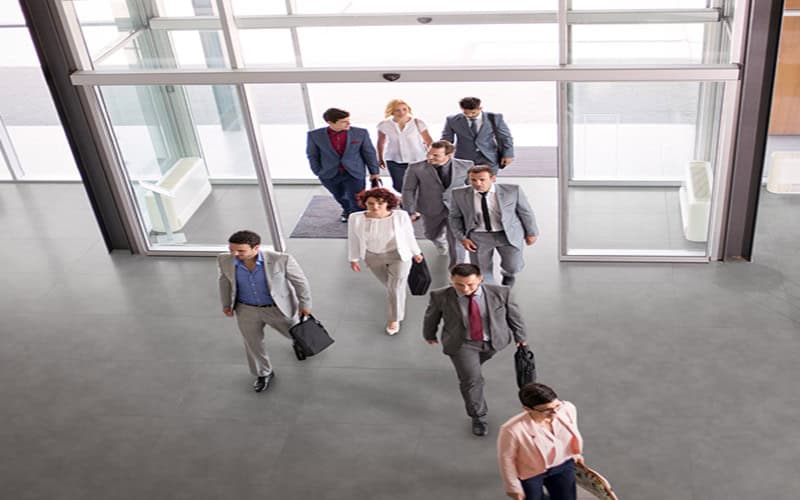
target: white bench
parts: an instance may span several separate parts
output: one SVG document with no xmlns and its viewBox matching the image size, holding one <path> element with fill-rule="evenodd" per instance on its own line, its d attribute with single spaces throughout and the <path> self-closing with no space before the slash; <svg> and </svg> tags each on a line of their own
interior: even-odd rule
<svg viewBox="0 0 800 500">
<path fill-rule="evenodd" d="M 178 159 L 173 166 L 172 165 L 156 184 L 140 181 L 140 185 L 148 192 L 144 195 L 146 209 L 150 219 L 152 231 L 170 234 L 174 231 L 181 230 L 212 191 L 203 159 L 195 157 Z"/>
<path fill-rule="evenodd" d="M 712 174 L 710 163 L 705 161 L 690 161 L 687 166 L 684 180 L 679 191 L 680 208 L 684 234 L 687 240 L 697 242 L 706 242 L 708 237 L 708 231 L 712 186 Z"/>
<path fill-rule="evenodd" d="M 800 152 L 792 151 L 776 151 L 770 154 L 770 163 L 769 172 L 767 178 L 767 190 L 772 193 L 783 194 L 789 193 L 800 194 Z"/>
</svg>

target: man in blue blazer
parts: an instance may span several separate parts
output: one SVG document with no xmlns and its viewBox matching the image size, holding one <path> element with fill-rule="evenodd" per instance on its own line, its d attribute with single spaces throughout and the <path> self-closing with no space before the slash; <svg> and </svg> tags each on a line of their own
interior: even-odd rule
<svg viewBox="0 0 800 500">
<path fill-rule="evenodd" d="M 496 174 L 498 168 L 503 168 L 512 163 L 514 156 L 513 138 L 510 131 L 501 114 L 482 111 L 481 100 L 475 97 L 465 97 L 459 102 L 462 112 L 447 117 L 441 139 L 456 144 L 455 158 L 472 161 L 475 165 L 490 165 Z"/>
<path fill-rule="evenodd" d="M 365 189 L 366 170 L 371 180 L 380 178 L 377 154 L 366 129 L 351 126 L 348 112 L 337 108 L 330 108 L 322 115 L 328 126 L 310 131 L 307 137 L 307 155 L 311 169 L 323 185 L 333 196 L 342 208 L 339 221 L 347 223 L 349 214 L 361 210 L 357 205 L 355 194 Z"/>
</svg>

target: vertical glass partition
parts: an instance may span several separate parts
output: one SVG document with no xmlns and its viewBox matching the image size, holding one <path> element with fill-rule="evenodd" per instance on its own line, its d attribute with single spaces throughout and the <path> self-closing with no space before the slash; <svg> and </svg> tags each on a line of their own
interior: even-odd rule
<svg viewBox="0 0 800 500">
<path fill-rule="evenodd" d="M 721 100 L 721 86 L 716 83 L 684 82 L 664 82 L 610 83 L 588 82 L 569 84 L 569 164 L 572 174 L 567 185 L 567 255 L 605 255 L 706 257 L 713 185 L 716 167 L 713 151 L 701 147 L 701 143 L 716 142 L 718 129 L 707 125 L 719 121 L 719 105 L 706 109 L 700 106 L 701 88 L 714 85 Z M 703 117 L 701 111 L 715 115 Z"/>
<path fill-rule="evenodd" d="M 236 94 L 235 88 L 211 86 L 108 86 L 100 89 L 112 127 L 112 132 L 136 206 L 141 227 L 152 249 L 184 248 L 209 249 L 219 245 L 238 229 L 249 228 L 261 234 L 265 244 L 270 244 L 259 187 L 253 181 L 242 184 L 211 184 L 215 177 L 256 179 L 248 138 L 241 127 L 225 126 L 215 103 L 215 95 L 220 90 Z M 238 106 L 230 111 L 240 125 L 243 116 Z"/>
<path fill-rule="evenodd" d="M 374 133 L 388 99 L 406 99 L 438 139 L 445 116 L 459 112 L 458 99 L 471 94 L 481 97 L 487 110 L 505 113 L 519 153 L 513 169 L 524 168 L 523 158 L 560 163 L 561 258 L 636 260 L 640 255 L 662 260 L 703 259 L 709 255 L 710 216 L 715 180 L 725 173 L 723 123 L 733 122 L 734 106 L 723 107 L 722 82 L 738 79 L 738 67 L 730 63 L 731 41 L 743 38 L 733 30 L 733 0 L 573 0 L 569 2 L 506 0 L 490 3 L 476 1 L 320 1 L 266 2 L 254 0 L 63 0 L 75 7 L 84 47 L 89 45 L 93 67 L 74 78 L 102 98 L 99 108 L 107 114 L 136 210 L 151 250 L 167 248 L 199 249 L 224 239 L 233 208 L 258 206 L 247 214 L 265 218 L 246 223 L 255 228 L 277 227 L 277 212 L 254 195 L 273 200 L 271 182 L 319 187 L 305 156 L 306 131 L 324 125 L 320 115 L 329 106 L 350 110 L 353 123 Z M 195 157 L 210 187 L 188 222 L 169 239 L 151 186 L 166 182 L 177 163 Z M 359 47 L 357 51 L 330 51 L 331 43 Z M 387 73 L 398 73 L 398 81 L 387 81 Z M 529 180 L 552 188 L 553 181 Z"/>
</svg>

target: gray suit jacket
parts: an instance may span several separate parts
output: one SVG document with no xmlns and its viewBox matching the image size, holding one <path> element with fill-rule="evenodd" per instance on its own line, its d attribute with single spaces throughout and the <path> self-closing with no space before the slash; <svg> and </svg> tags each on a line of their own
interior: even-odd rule
<svg viewBox="0 0 800 500">
<path fill-rule="evenodd" d="M 535 220 L 534 214 L 523 192 L 518 185 L 510 184 L 495 184 L 498 202 L 501 208 L 503 229 L 510 243 L 517 248 L 524 248 L 524 236 L 538 236 L 539 232 Z M 469 186 L 452 190 L 449 223 L 457 240 L 462 240 L 468 238 L 470 234 L 479 224 L 474 205 L 474 189 Z"/>
<path fill-rule="evenodd" d="M 450 205 L 450 195 L 453 189 L 463 186 L 467 183 L 467 171 L 473 165 L 470 161 L 451 159 L 452 172 L 450 185 L 444 187 L 435 169 L 426 161 L 411 164 L 407 169 L 404 177 L 402 194 L 403 208 L 411 214 L 418 212 L 431 218 L 441 214 L 447 215 Z"/>
<path fill-rule="evenodd" d="M 297 316 L 299 308 L 310 309 L 312 304 L 310 286 L 308 281 L 299 265 L 293 257 L 286 253 L 282 253 L 261 249 L 264 259 L 264 269 L 270 293 L 278 309 L 289 319 Z M 219 275 L 218 280 L 221 303 L 223 308 L 229 307 L 236 308 L 236 279 L 234 257 L 228 253 L 224 253 L 217 256 Z"/>
<path fill-rule="evenodd" d="M 465 322 L 458 301 L 458 295 L 454 287 L 450 286 L 431 291 L 428 306 L 424 316 L 423 335 L 426 340 L 437 340 L 437 335 L 439 324 L 443 320 L 441 339 L 444 354 L 454 355 L 469 336 L 469 326 Z M 512 339 L 516 342 L 526 342 L 525 326 L 518 306 L 511 296 L 511 289 L 503 286 L 483 284 L 483 288 L 488 312 L 489 334 L 494 350 L 499 351 L 511 343 Z"/>
<path fill-rule="evenodd" d="M 478 152 L 495 166 L 498 164 L 498 158 L 514 158 L 514 152 L 513 139 L 510 131 L 501 114 L 484 112 L 482 119 L 481 127 L 478 131 L 477 137 L 471 132 L 469 119 L 462 113 L 448 116 L 442 132 L 441 139 L 448 140 L 456 145 L 455 158 L 468 160 L 478 163 Z M 496 138 L 488 116 L 493 116 L 496 127 Z"/>
</svg>

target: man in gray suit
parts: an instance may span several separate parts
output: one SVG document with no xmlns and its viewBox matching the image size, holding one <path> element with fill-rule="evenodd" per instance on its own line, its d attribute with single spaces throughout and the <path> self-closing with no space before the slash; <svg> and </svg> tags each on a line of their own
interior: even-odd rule
<svg viewBox="0 0 800 500">
<path fill-rule="evenodd" d="M 451 286 L 431 291 L 428 306 L 424 318 L 423 337 L 431 345 L 439 343 L 437 336 L 439 325 L 443 320 L 441 339 L 444 354 L 449 356 L 456 370 L 467 414 L 472 418 L 472 434 L 484 437 L 488 432 L 487 414 L 488 410 L 484 395 L 484 381 L 481 371 L 482 364 L 513 341 L 518 345 L 526 345 L 525 326 L 518 307 L 510 295 L 510 288 L 482 283 L 481 270 L 475 264 L 459 264 L 451 268 Z"/>
<path fill-rule="evenodd" d="M 482 112 L 481 100 L 476 97 L 465 97 L 459 102 L 462 112 L 447 117 L 441 139 L 456 143 L 455 157 L 460 159 L 469 160 L 476 164 L 483 164 L 490 165 L 496 174 L 498 168 L 503 168 L 512 163 L 514 156 L 513 137 L 501 113 Z"/>
<path fill-rule="evenodd" d="M 446 141 L 438 141 L 431 144 L 425 162 L 414 163 L 409 166 L 404 177 L 402 194 L 403 206 L 409 213 L 413 222 L 423 216 L 425 237 L 432 241 L 441 255 L 449 254 L 450 266 L 464 260 L 465 251 L 455 238 L 448 224 L 448 218 L 450 203 L 450 195 L 453 188 L 466 185 L 466 173 L 472 163 L 468 161 L 453 159 L 454 146 Z"/>
<path fill-rule="evenodd" d="M 500 265 L 503 274 L 502 285 L 513 286 L 515 274 L 523 268 L 524 264 L 522 252 L 525 245 L 534 245 L 538 235 L 534 214 L 522 190 L 515 184 L 495 184 L 496 178 L 491 168 L 484 165 L 476 165 L 469 169 L 468 176 L 471 186 L 453 190 L 450 208 L 450 224 L 455 235 L 470 254 L 470 260 L 482 268 L 487 283 L 496 284 L 493 274 L 493 256 L 496 249 L 501 258 Z"/>
<path fill-rule="evenodd" d="M 309 283 L 301 268 L 291 255 L 259 248 L 261 240 L 258 234 L 247 230 L 234 233 L 229 239 L 229 252 L 218 255 L 219 290 L 223 313 L 229 317 L 236 316 L 238 326 L 243 338 L 250 371 L 257 378 L 253 385 L 255 392 L 262 392 L 268 388 L 274 374 L 264 343 L 264 326 L 268 325 L 290 339 L 289 330 L 298 320 L 298 312 L 302 315 L 311 315 L 311 296 Z"/>
</svg>

